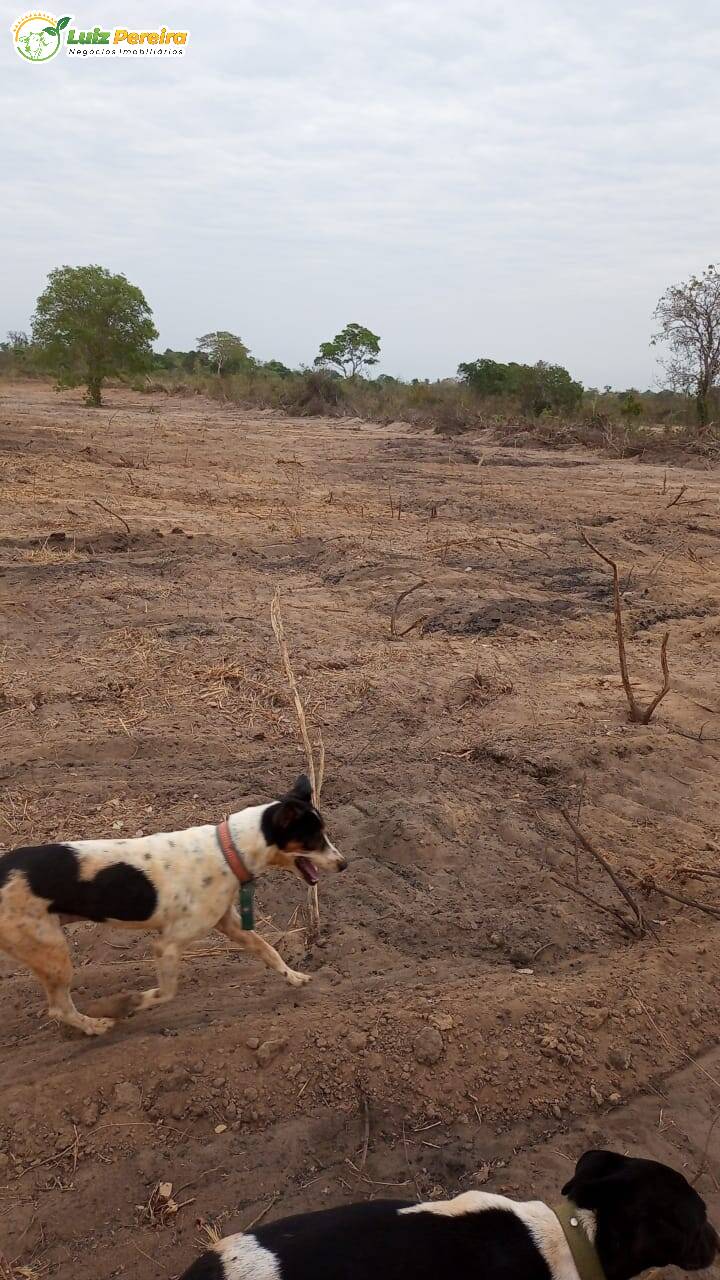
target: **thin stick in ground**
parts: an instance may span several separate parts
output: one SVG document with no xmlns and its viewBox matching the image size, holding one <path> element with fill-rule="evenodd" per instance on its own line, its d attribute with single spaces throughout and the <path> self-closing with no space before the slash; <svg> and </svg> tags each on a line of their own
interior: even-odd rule
<svg viewBox="0 0 720 1280">
<path fill-rule="evenodd" d="M 116 512 L 95 498 L 91 499 L 95 505 L 108 514 L 122 523 L 127 533 L 129 538 L 131 533 L 130 527 L 126 520 Z"/>
<path fill-rule="evenodd" d="M 289 686 L 301 733 L 312 791 L 313 804 L 318 805 L 324 776 L 325 764 L 325 751 L 322 735 L 318 734 L 318 750 L 319 754 L 318 767 L 316 771 L 314 750 L 309 735 L 305 712 L 292 666 L 284 630 L 280 602 L 280 593 L 277 589 L 271 603 L 271 622 L 276 639 L 283 669 Z M 319 900 L 317 884 L 308 888 L 308 943 L 318 939 L 320 928 Z"/>
<path fill-rule="evenodd" d="M 623 882 L 607 860 L 591 843 L 570 815 L 565 810 L 561 810 L 562 816 L 583 848 L 599 863 L 632 910 L 636 918 L 639 931 L 641 935 L 647 931 L 651 932 L 656 939 L 658 938 L 657 932 L 652 924 L 646 920 L 637 902 Z"/>
<path fill-rule="evenodd" d="M 397 631 L 397 615 L 400 604 L 413 593 L 427 584 L 425 580 L 420 580 L 399 594 L 395 602 L 391 613 L 390 622 L 390 634 L 391 638 L 396 639 L 402 638 L 421 623 L 425 620 L 421 616 L 415 620 L 401 631 Z"/>
<path fill-rule="evenodd" d="M 659 704 L 670 690 L 670 677 L 667 657 L 668 631 L 664 634 L 661 645 L 661 663 L 663 675 L 663 685 L 658 693 L 644 709 L 637 701 L 629 676 L 625 645 L 619 582 L 618 564 L 598 548 L 587 536 L 583 529 L 578 526 L 582 541 L 601 559 L 612 568 L 613 580 L 613 592 L 616 638 L 622 683 L 628 702 L 631 722 L 647 725 Z"/>
</svg>

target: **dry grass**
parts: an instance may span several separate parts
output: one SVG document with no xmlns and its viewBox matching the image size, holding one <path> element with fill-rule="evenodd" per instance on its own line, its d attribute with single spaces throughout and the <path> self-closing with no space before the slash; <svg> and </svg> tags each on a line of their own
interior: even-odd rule
<svg viewBox="0 0 720 1280">
<path fill-rule="evenodd" d="M 19 559 L 31 564 L 46 566 L 51 565 L 60 565 L 72 562 L 84 561 L 91 558 L 91 553 L 85 549 L 78 550 L 75 539 L 59 542 L 48 536 L 42 543 L 31 547 L 17 549 L 16 554 Z"/>
</svg>

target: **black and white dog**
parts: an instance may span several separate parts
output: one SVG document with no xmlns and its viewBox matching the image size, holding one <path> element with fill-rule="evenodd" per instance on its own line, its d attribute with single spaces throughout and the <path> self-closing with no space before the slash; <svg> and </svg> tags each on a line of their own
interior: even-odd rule
<svg viewBox="0 0 720 1280">
<path fill-rule="evenodd" d="M 319 869 L 343 871 L 347 862 L 326 836 L 323 818 L 313 805 L 310 783 L 304 774 L 280 801 L 247 807 L 220 823 L 129 839 L 84 840 L 21 848 L 0 856 L 0 948 L 32 969 L 47 991 L 49 1016 L 91 1035 L 103 1034 L 114 1023 L 112 1018 L 87 1017 L 78 1011 L 71 997 L 72 964 L 61 923 L 71 920 L 89 920 L 154 932 L 159 985 L 147 991 L 116 997 L 112 1011 L 119 1016 L 167 1002 L 176 994 L 180 957 L 185 946 L 217 928 L 238 946 L 254 953 L 295 987 L 309 982 L 310 976 L 290 969 L 276 950 L 252 929 L 245 928 L 234 904 L 239 886 L 275 867 L 295 872 L 305 883 L 316 884 Z"/>
<path fill-rule="evenodd" d="M 444 1275 L 450 1280 L 603 1280 L 628 1280 L 650 1267 L 674 1265 L 689 1271 L 711 1266 L 719 1247 L 718 1235 L 708 1221 L 704 1202 L 681 1174 L 662 1164 L 599 1150 L 583 1154 L 562 1193 L 568 1200 L 554 1210 L 540 1201 L 519 1203 L 498 1195 L 471 1190 L 451 1200 L 414 1204 L 398 1201 L 359 1203 L 278 1220 L 247 1233 L 230 1236 L 202 1255 L 183 1276 L 181 1280 L 435 1280 Z"/>
</svg>

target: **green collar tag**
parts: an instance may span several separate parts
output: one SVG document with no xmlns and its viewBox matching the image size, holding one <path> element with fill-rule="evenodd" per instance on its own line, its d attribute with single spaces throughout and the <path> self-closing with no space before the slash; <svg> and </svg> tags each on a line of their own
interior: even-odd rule
<svg viewBox="0 0 720 1280">
<path fill-rule="evenodd" d="M 254 897 L 255 886 L 254 881 L 250 881 L 241 885 L 239 894 L 241 923 L 244 930 L 251 931 L 255 930 Z"/>
<path fill-rule="evenodd" d="M 578 1208 L 572 1201 L 567 1199 L 551 1207 L 562 1227 L 580 1280 L 606 1280 L 597 1252 L 584 1229 Z"/>
</svg>

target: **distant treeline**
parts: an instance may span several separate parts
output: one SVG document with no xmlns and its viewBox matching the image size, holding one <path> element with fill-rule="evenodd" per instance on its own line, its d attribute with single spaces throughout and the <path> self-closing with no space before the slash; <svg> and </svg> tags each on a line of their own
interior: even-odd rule
<svg viewBox="0 0 720 1280">
<path fill-rule="evenodd" d="M 134 389 L 161 391 L 173 394 L 205 393 L 213 398 L 307 414 L 355 414 L 383 421 L 403 419 L 457 431 L 474 425 L 480 417 L 529 416 L 535 418 L 604 415 L 632 423 L 683 424 L 692 420 L 694 408 L 693 398 L 670 390 L 585 388 L 561 366 L 542 361 L 529 365 L 517 362 L 504 363 L 485 358 L 459 363 L 456 378 L 404 380 L 384 373 L 371 378 L 356 374 L 350 379 L 332 367 L 292 368 L 278 359 L 256 360 L 239 340 L 228 334 L 224 349 L 216 334 L 205 336 L 205 349 L 177 350 L 169 348 L 151 354 L 147 372 L 127 378 Z M 11 333 L 0 346 L 0 375 L 39 376 L 45 373 L 42 353 L 24 333 Z"/>
</svg>

